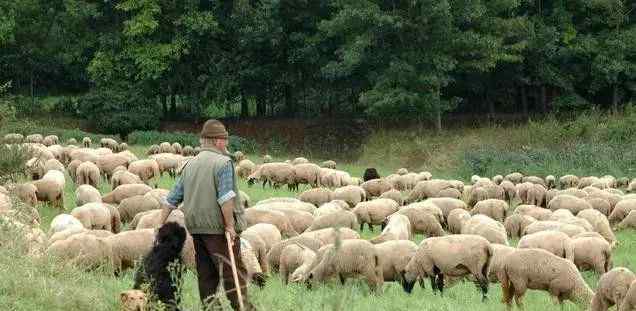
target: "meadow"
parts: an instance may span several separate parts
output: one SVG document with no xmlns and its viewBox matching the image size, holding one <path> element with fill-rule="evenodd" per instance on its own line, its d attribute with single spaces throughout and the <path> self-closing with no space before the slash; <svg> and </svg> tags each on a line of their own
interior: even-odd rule
<svg viewBox="0 0 636 311">
<path fill-rule="evenodd" d="M 398 283 L 385 283 L 382 294 L 370 293 L 366 283 L 360 280 L 348 280 L 346 285 L 342 286 L 334 280 L 309 289 L 302 285 L 294 284 L 285 286 L 276 275 L 272 275 L 263 289 L 252 285 L 248 289 L 250 301 L 260 310 L 462 310 L 504 310 L 501 301 L 501 290 L 499 284 L 491 284 L 489 300 L 482 303 L 477 288 L 470 282 L 459 283 L 444 292 L 444 296 L 434 295 L 427 283 L 427 288 L 416 287 L 411 294 L 405 294 Z M 119 293 L 132 287 L 133 270 L 115 278 L 106 271 L 84 272 L 72 266 L 62 264 L 45 257 L 36 259 L 24 256 L 18 248 L 1 247 L 0 252 L 0 304 L 4 310 L 119 310 Z M 614 252 L 614 266 L 624 266 L 636 271 L 634 256 L 636 252 L 636 231 L 627 230 L 616 233 L 620 243 Z M 240 188 L 250 196 L 252 204 L 268 197 L 287 196 L 293 197 L 299 194 L 285 189 L 262 188 L 258 184 L 249 188 L 245 181 L 240 181 Z M 185 275 L 182 305 L 184 310 L 201 310 L 195 276 L 191 271 Z M 546 293 L 530 291 L 525 301 L 527 310 L 547 310 L 558 309 Z M 397 170 L 387 162 L 342 164 L 339 168 L 348 171 L 354 176 L 360 176 L 367 166 L 376 166 L 382 176 Z M 46 232 L 51 219 L 60 212 L 42 203 L 38 208 L 42 219 L 42 229 Z M 67 212 L 75 207 L 74 182 L 67 181 L 65 195 L 65 208 Z M 175 181 L 166 175 L 157 182 L 160 188 L 170 189 Z M 590 286 L 595 289 L 599 276 L 585 271 L 584 276 Z M 378 227 L 373 233 L 366 229 L 361 234 L 366 240 L 380 233 Z M 132 146 L 131 150 L 140 156 L 146 151 L 146 146 Z M 99 189 L 103 193 L 111 190 L 107 182 L 101 182 Z M 564 310 L 578 310 L 573 304 L 568 303 Z M 455 178 L 465 180 L 471 176 L 455 176 Z M 258 155 L 249 155 L 253 160 L 258 161 Z M 425 237 L 418 235 L 415 242 L 421 241 Z"/>
</svg>

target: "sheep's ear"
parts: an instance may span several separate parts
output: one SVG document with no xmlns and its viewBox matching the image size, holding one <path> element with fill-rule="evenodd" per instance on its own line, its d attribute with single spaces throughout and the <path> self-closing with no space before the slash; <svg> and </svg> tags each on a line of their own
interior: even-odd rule
<svg viewBox="0 0 636 311">
<path fill-rule="evenodd" d="M 125 303 L 128 299 L 128 294 L 126 292 L 122 292 L 121 294 L 120 292 L 120 299 L 121 303 Z"/>
</svg>

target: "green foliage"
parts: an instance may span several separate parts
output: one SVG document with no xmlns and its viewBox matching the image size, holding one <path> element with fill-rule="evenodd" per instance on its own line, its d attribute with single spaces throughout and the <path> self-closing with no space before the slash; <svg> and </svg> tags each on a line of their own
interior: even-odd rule
<svg viewBox="0 0 636 311">
<path fill-rule="evenodd" d="M 30 152 L 25 148 L 14 145 L 8 145 L 2 144 L 0 147 L 0 182 L 5 183 L 8 181 L 16 181 L 21 176 L 26 176 L 26 168 L 25 164 L 27 160 L 31 158 Z"/>
<path fill-rule="evenodd" d="M 81 112 L 94 127 L 103 133 L 110 134 L 118 134 L 125 140 L 128 134 L 136 130 L 152 130 L 159 127 L 159 115 L 157 111 L 153 106 L 153 101 L 145 97 L 145 95 L 136 90 L 123 90 L 106 88 L 93 91 L 82 98 L 82 102 L 80 107 Z"/>
<path fill-rule="evenodd" d="M 195 134 L 182 132 L 171 132 L 149 131 L 134 131 L 128 135 L 127 143 L 149 146 L 147 145 L 158 144 L 162 142 L 168 142 L 172 143 L 177 142 L 184 146 L 189 145 L 195 147 L 199 145 L 199 136 Z M 258 144 L 253 140 L 233 135 L 230 135 L 228 149 L 230 151 L 235 151 L 240 150 L 246 153 L 256 153 L 258 149 Z"/>
</svg>

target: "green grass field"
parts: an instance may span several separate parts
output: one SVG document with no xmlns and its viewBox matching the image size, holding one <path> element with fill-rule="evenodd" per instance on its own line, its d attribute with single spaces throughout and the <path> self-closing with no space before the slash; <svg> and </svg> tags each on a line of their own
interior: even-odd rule
<svg viewBox="0 0 636 311">
<path fill-rule="evenodd" d="M 83 272 L 73 267 L 55 262 L 47 258 L 34 259 L 24 256 L 19 250 L 8 247 L 0 247 L 0 310 L 119 310 L 119 293 L 132 287 L 132 270 L 117 278 L 104 271 Z M 252 286 L 248 289 L 250 301 L 260 310 L 450 310 L 504 310 L 501 301 L 501 290 L 499 284 L 491 284 L 489 301 L 482 303 L 478 289 L 470 282 L 460 283 L 446 291 L 444 297 L 433 295 L 428 283 L 425 289 L 416 287 L 411 295 L 404 293 L 398 284 L 385 283 L 382 295 L 370 293 L 366 283 L 360 280 L 348 280 L 345 287 L 334 281 L 309 289 L 300 285 L 284 286 L 275 274 L 263 289 Z M 614 252 L 614 266 L 624 266 L 636 271 L 635 259 L 636 249 L 636 231 L 622 231 L 617 233 L 620 244 Z M 183 310 L 200 310 L 195 274 L 187 272 L 183 292 Z M 251 197 L 252 203 L 274 196 L 295 196 L 298 194 L 281 189 L 262 188 L 258 186 L 249 187 L 242 180 L 239 187 Z M 546 293 L 530 291 L 525 301 L 527 310 L 559 310 Z M 383 176 L 397 169 L 380 162 L 367 162 L 343 165 L 338 168 L 350 171 L 353 176 L 360 176 L 367 166 L 376 166 Z M 42 220 L 42 229 L 46 232 L 51 219 L 60 212 L 42 204 L 39 209 Z M 74 196 L 75 184 L 67 182 L 65 197 L 65 207 L 67 212 L 75 207 Z M 175 181 L 166 176 L 159 180 L 159 187 L 169 189 Z M 593 289 L 599 277 L 586 271 L 583 275 Z M 362 231 L 362 236 L 367 239 L 379 233 L 379 227 L 374 232 Z M 143 154 L 144 147 L 135 146 L 131 149 L 138 154 Z M 108 192 L 111 186 L 103 182 L 99 191 Z M 574 305 L 568 303 L 564 310 L 578 310 Z M 451 176 L 458 179 L 466 179 L 470 176 Z M 424 237 L 417 236 L 416 243 Z"/>
</svg>

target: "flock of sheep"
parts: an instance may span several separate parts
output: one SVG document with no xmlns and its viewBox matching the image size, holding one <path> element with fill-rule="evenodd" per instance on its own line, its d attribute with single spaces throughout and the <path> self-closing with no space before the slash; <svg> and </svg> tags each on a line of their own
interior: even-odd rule
<svg viewBox="0 0 636 311">
<path fill-rule="evenodd" d="M 288 186 L 290 190 L 298 190 L 300 185 L 308 185 L 308 189 L 295 197 L 274 197 L 252 204 L 247 194 L 240 192 L 249 228 L 242 232 L 242 258 L 250 279 L 261 285 L 269 274 L 279 271 L 282 281 L 313 284 L 337 277 L 343 283 L 350 277 L 364 278 L 372 291 L 381 292 L 383 282 L 397 282 L 409 293 L 418 282 L 422 287 L 429 280 L 433 291 L 443 292 L 446 287 L 463 280 L 475 282 L 486 300 L 490 283 L 501 283 L 503 300 L 510 308 L 513 298 L 520 307 L 527 289 L 544 290 L 559 303 L 569 300 L 584 308 L 603 311 L 616 304 L 620 311 L 636 310 L 636 275 L 626 268 L 612 268 L 612 251 L 618 244 L 614 231 L 630 227 L 636 229 L 636 194 L 624 194 L 636 189 L 636 181 L 611 177 L 548 176 L 543 178 L 515 173 L 488 178 L 473 176 L 469 184 L 456 180 L 434 179 L 429 172 L 416 173 L 403 169 L 381 178 L 374 169 L 368 169 L 360 179 L 337 169 L 334 160 L 315 165 L 304 158 L 276 163 L 267 155 L 258 166 L 238 151 L 235 155 L 237 175 L 252 185 Z M 155 232 L 164 216 L 159 202 L 169 191 L 151 187 L 163 173 L 177 175 L 182 164 L 200 150 L 166 142 L 150 148 L 147 159 L 139 159 L 123 145 L 111 139 L 101 139 L 99 148 L 91 148 L 91 140 L 85 137 L 80 147 L 74 139 L 62 146 L 55 136 L 8 134 L 5 143 L 21 148 L 33 156 L 26 164 L 31 180 L 21 184 L 9 184 L 0 190 L 0 221 L 22 231 L 32 256 L 54 256 L 89 269 L 110 264 L 116 273 L 130 268 L 152 248 Z M 76 185 L 76 208 L 53 218 L 48 234 L 39 229 L 38 211 L 32 208 L 26 217 L 17 213 L 10 195 L 33 207 L 39 201 L 47 201 L 64 212 L 65 172 Z M 193 240 L 189 235 L 181 257 L 189 269 L 195 270 Z M 601 276 L 596 293 L 587 285 L 579 272 L 591 269 Z M 381 234 L 369 240 L 361 239 L 359 232 L 366 226 L 371 230 L 380 225 Z M 102 195 L 96 187 L 103 177 L 110 182 L 113 190 Z M 170 214 L 168 221 L 184 223 L 183 213 L 178 210 Z M 427 236 L 418 246 L 412 239 L 418 232 Z M 517 248 L 509 246 L 509 240 L 520 238 Z M 129 230 L 121 231 L 124 223 Z"/>
</svg>

